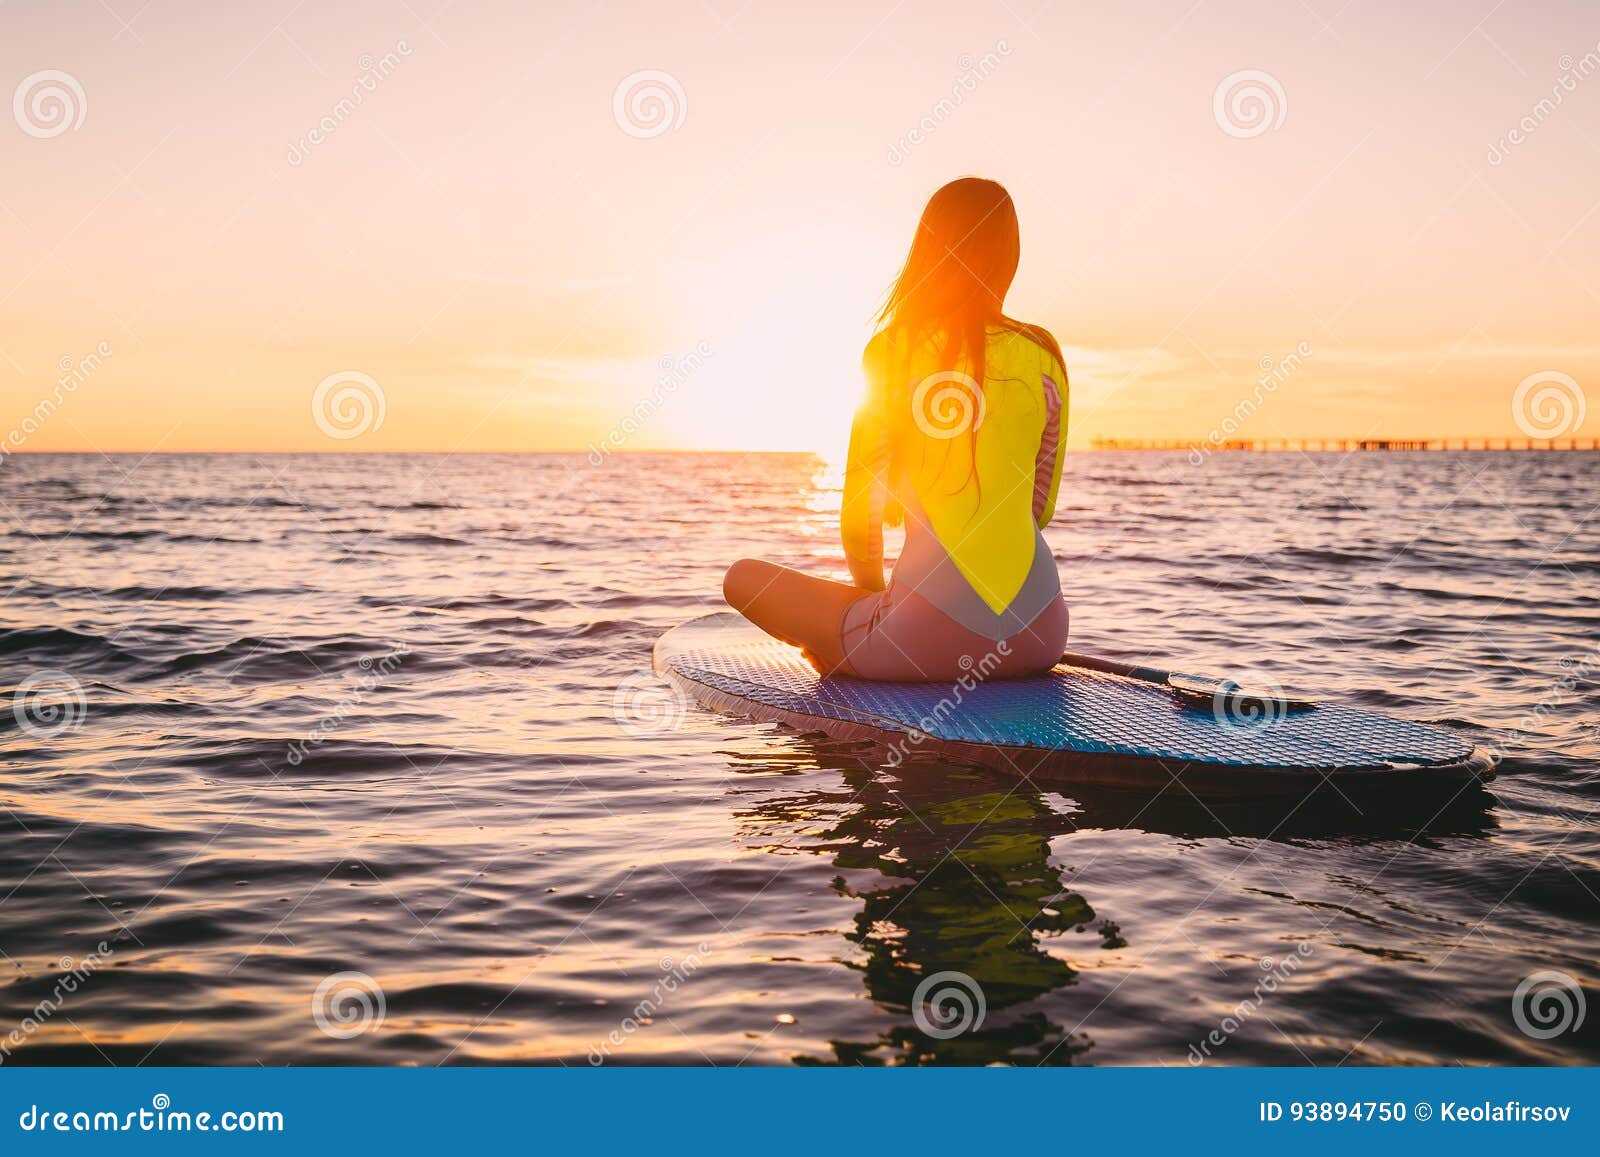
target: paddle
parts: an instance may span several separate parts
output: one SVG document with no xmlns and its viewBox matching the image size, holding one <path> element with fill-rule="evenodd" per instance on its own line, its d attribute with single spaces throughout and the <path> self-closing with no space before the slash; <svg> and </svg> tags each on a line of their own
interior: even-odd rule
<svg viewBox="0 0 1600 1157">
<path fill-rule="evenodd" d="M 1061 662 L 1070 666 L 1123 676 L 1167 687 L 1182 699 L 1193 703 L 1202 701 L 1224 705 L 1229 712 L 1252 713 L 1251 704 L 1280 713 L 1307 709 L 1315 706 L 1314 701 L 1290 695 L 1277 687 L 1255 690 L 1245 687 L 1230 679 L 1218 679 L 1166 671 L 1073 652 L 1064 652 Z"/>
</svg>

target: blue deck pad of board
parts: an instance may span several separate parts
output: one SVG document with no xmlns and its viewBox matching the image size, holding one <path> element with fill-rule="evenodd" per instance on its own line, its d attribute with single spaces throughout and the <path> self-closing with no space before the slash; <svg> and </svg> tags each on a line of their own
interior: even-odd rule
<svg viewBox="0 0 1600 1157">
<path fill-rule="evenodd" d="M 1033 679 L 982 681 L 975 672 L 964 685 L 933 683 L 882 683 L 818 675 L 794 648 L 776 641 L 736 615 L 724 613 L 690 621 L 664 635 L 655 649 L 657 669 L 724 695 L 803 716 L 875 726 L 891 732 L 917 730 L 937 740 L 1010 748 L 1113 754 L 1227 767 L 1336 768 L 1430 766 L 1460 762 L 1475 750 L 1469 741 L 1434 727 L 1326 703 L 1288 712 L 1269 710 L 1256 722 L 1184 700 L 1167 687 L 1125 676 L 1065 666 Z"/>
</svg>

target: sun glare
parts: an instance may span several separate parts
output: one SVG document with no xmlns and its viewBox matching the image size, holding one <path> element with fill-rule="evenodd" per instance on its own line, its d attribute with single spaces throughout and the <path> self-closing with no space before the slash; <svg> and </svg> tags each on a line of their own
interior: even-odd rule
<svg viewBox="0 0 1600 1157">
<path fill-rule="evenodd" d="M 739 254 L 711 272 L 701 301 L 681 303 L 719 321 L 707 341 L 711 354 L 663 412 L 665 431 L 677 445 L 722 449 L 813 451 L 831 460 L 841 458 L 848 439 L 850 420 L 862 390 L 860 352 L 871 331 L 871 315 L 892 270 L 845 238 L 811 236 L 775 241 Z"/>
</svg>

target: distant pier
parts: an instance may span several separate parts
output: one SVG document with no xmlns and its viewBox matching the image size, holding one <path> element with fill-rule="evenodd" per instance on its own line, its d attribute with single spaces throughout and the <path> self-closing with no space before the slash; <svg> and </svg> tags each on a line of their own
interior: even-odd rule
<svg viewBox="0 0 1600 1157">
<path fill-rule="evenodd" d="M 1390 451 L 1600 451 L 1600 438 L 1568 438 L 1551 439 L 1519 438 L 1376 439 L 1234 439 L 1218 442 L 1203 438 L 1190 441 L 1111 438 L 1091 439 L 1091 448 L 1098 450 L 1116 450 L 1205 452 L 1258 452 L 1281 451 L 1321 452 Z"/>
</svg>

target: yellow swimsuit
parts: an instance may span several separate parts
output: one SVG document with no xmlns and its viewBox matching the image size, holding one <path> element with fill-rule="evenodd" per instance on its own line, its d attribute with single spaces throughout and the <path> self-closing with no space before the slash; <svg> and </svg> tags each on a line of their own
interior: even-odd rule
<svg viewBox="0 0 1600 1157">
<path fill-rule="evenodd" d="M 1058 658 L 1065 641 L 1066 618 L 1055 561 L 1040 532 L 1053 516 L 1061 474 L 1067 376 L 1057 358 L 1023 332 L 1001 326 L 989 326 L 982 388 L 961 370 L 940 369 L 936 341 L 913 342 L 894 329 L 877 335 L 864 354 L 868 393 L 853 426 L 841 518 L 846 555 L 871 569 L 882 566 L 882 522 L 903 511 L 907 537 L 886 592 L 859 600 L 846 612 L 840 633 L 853 672 L 868 678 L 941 678 L 964 657 L 973 662 L 986 650 L 1002 650 L 1006 668 L 1046 668 Z"/>
</svg>

